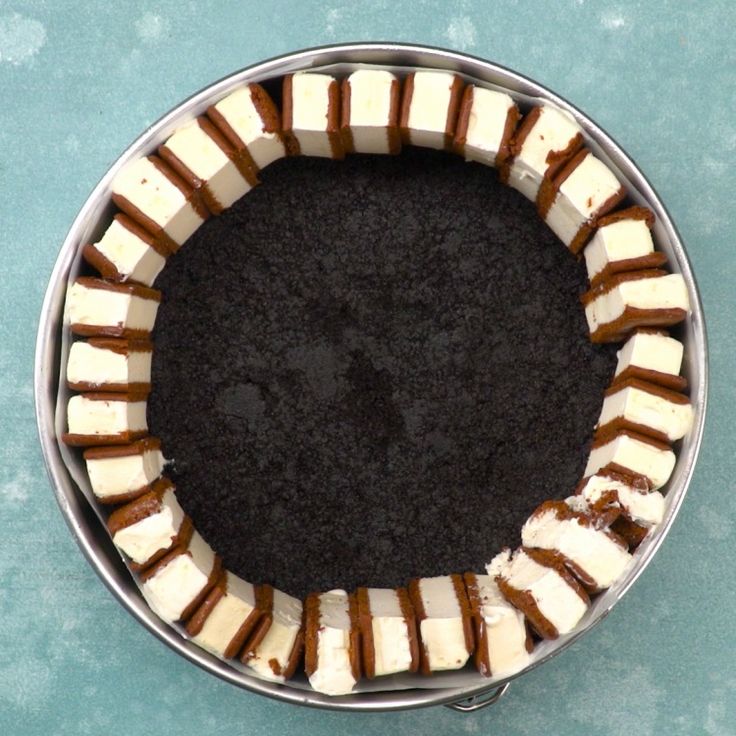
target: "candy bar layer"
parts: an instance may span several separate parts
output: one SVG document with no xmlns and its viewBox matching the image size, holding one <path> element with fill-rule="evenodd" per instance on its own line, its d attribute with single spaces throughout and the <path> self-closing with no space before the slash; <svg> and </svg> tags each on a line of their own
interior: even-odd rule
<svg viewBox="0 0 736 736">
<path fill-rule="evenodd" d="M 152 566 L 148 568 L 141 574 L 142 592 L 150 608 L 162 619 L 168 623 L 187 619 L 197 609 L 217 580 L 221 572 L 221 560 L 198 533 L 194 531 L 188 543 L 175 548 Z"/>
<path fill-rule="evenodd" d="M 596 429 L 602 432 L 612 432 L 619 429 L 629 429 L 665 442 L 673 442 L 683 437 L 691 428 L 693 420 L 693 410 L 688 397 L 683 394 L 637 378 L 630 378 L 617 382 L 606 391 L 600 415 Z"/>
<path fill-rule="evenodd" d="M 151 235 L 126 215 L 118 212 L 98 243 L 85 245 L 82 252 L 84 259 L 106 279 L 117 282 L 136 282 L 150 287 L 165 265 L 169 251 Z"/>
<path fill-rule="evenodd" d="M 653 269 L 618 274 L 585 293 L 581 298 L 584 305 L 592 342 L 613 342 L 621 340 L 637 326 L 666 326 L 678 323 L 685 319 L 690 309 L 688 292 L 683 277 L 679 274 L 669 274 L 659 269 Z"/>
<path fill-rule="evenodd" d="M 283 682 L 292 676 L 300 659 L 304 643 L 303 608 L 300 600 L 268 585 L 257 586 L 258 607 L 264 611 L 260 622 L 243 649 L 241 661 L 261 677 L 270 681 Z"/>
<path fill-rule="evenodd" d="M 643 478 L 632 477 L 610 471 L 601 471 L 582 480 L 576 491 L 595 512 L 610 506 L 617 506 L 625 516 L 634 523 L 650 528 L 660 523 L 663 518 L 665 505 L 664 498 L 659 491 L 650 491 L 648 482 Z"/>
<path fill-rule="evenodd" d="M 238 152 L 249 158 L 256 170 L 261 170 L 274 161 L 287 155 L 281 128 L 280 112 L 268 94 L 260 85 L 252 83 L 237 89 L 208 109 L 207 114 L 228 139 Z"/>
<path fill-rule="evenodd" d="M 66 444 L 76 446 L 89 446 L 111 444 L 126 444 L 143 437 L 148 433 L 146 414 L 146 396 L 127 393 L 86 393 L 73 396 L 69 399 L 67 407 L 68 432 L 62 438 Z"/>
<path fill-rule="evenodd" d="M 249 161 L 237 151 L 207 118 L 200 117 L 179 128 L 158 150 L 162 159 L 195 190 L 199 192 L 209 211 L 213 214 L 219 214 L 248 192 L 258 181 Z"/>
<path fill-rule="evenodd" d="M 154 483 L 151 490 L 138 498 L 114 510 L 108 519 L 107 526 L 115 544 L 131 561 L 131 569 L 139 570 L 151 564 L 162 557 L 175 546 L 187 544 L 193 531 L 191 521 L 187 518 L 176 497 L 174 487 L 170 480 L 162 478 Z"/>
<path fill-rule="evenodd" d="M 452 151 L 464 81 L 459 76 L 448 72 L 436 71 L 418 71 L 408 75 L 404 81 L 400 119 L 400 127 L 403 143 L 419 146 Z"/>
<path fill-rule="evenodd" d="M 301 72 L 296 74 L 285 76 L 283 84 L 283 127 L 291 152 L 296 155 L 315 156 L 339 159 L 344 158 L 344 149 L 340 132 L 340 83 L 330 75 Z"/>
<path fill-rule="evenodd" d="M 420 666 L 422 673 L 428 675 L 434 672 L 459 669 L 465 665 L 474 647 L 472 624 L 468 599 L 461 575 L 453 575 L 414 579 L 409 583 L 409 593 L 419 624 L 420 646 Z"/>
<path fill-rule="evenodd" d="M 358 588 L 356 595 L 361 635 L 364 673 L 370 679 L 379 676 L 403 672 L 416 672 L 419 665 L 419 649 L 414 612 L 405 589 Z"/>
<path fill-rule="evenodd" d="M 511 605 L 503 596 L 495 580 L 495 563 L 491 561 L 488 568 L 494 571 L 491 575 L 477 575 L 471 572 L 466 573 L 464 577 L 470 603 L 476 637 L 475 664 L 480 674 L 486 677 L 498 677 L 515 673 L 524 668 L 529 662 L 533 644 L 523 614 Z"/>
<path fill-rule="evenodd" d="M 522 611 L 535 630 L 545 639 L 555 639 L 560 635 L 570 632 L 579 622 L 587 610 L 589 603 L 589 598 L 583 587 L 551 553 L 543 550 L 520 548 L 512 554 L 509 549 L 499 554 L 487 567 L 488 574 L 494 577 L 503 595 L 513 606 Z"/>
<path fill-rule="evenodd" d="M 572 510 L 564 501 L 547 501 L 538 507 L 522 527 L 521 535 L 523 547 L 547 550 L 560 555 L 566 567 L 576 576 L 589 592 L 596 592 L 609 587 L 624 573 L 631 559 L 626 543 L 608 530 L 597 528 L 591 515 Z"/>
<path fill-rule="evenodd" d="M 586 148 L 576 154 L 558 173 L 552 180 L 544 180 L 539 192 L 537 201 L 540 214 L 550 228 L 573 253 L 577 254 L 592 236 L 598 218 L 610 211 L 625 197 L 626 192 L 610 169 Z"/>
<path fill-rule="evenodd" d="M 145 394 L 150 393 L 151 379 L 152 342 L 145 340 L 127 340 L 111 338 L 91 338 L 87 341 L 78 341 L 73 343 L 69 352 L 66 375 L 68 387 L 80 391 L 96 391 L 127 392 Z"/>
<path fill-rule="evenodd" d="M 684 348 L 681 342 L 660 331 L 641 329 L 633 333 L 617 353 L 618 362 L 615 370 L 614 383 L 631 378 L 638 378 L 661 385 L 676 391 L 684 390 L 688 382 L 679 375 L 681 368 Z"/>
<path fill-rule="evenodd" d="M 401 140 L 399 131 L 400 85 L 399 79 L 389 72 L 375 69 L 363 69 L 353 73 L 342 82 L 342 105 L 341 132 L 345 149 L 349 153 L 386 154 L 398 154 L 401 149 Z"/>
<path fill-rule="evenodd" d="M 583 251 L 589 280 L 593 287 L 617 273 L 628 271 L 657 268 L 666 263 L 666 255 L 661 252 L 655 252 L 651 232 L 654 221 L 654 214 L 647 208 L 635 206 L 598 218 L 595 234 Z"/>
<path fill-rule="evenodd" d="M 670 477 L 676 460 L 675 454 L 667 444 L 628 430 L 621 430 L 611 435 L 604 434 L 595 436 L 584 474 L 586 477 L 594 474 L 601 470 L 610 470 L 628 475 L 640 475 L 646 477 L 653 489 L 661 488 Z"/>
<path fill-rule="evenodd" d="M 128 164 L 114 179 L 112 187 L 112 199 L 115 204 L 150 233 L 165 247 L 172 252 L 176 250 L 203 224 L 209 214 L 194 190 L 157 156 L 142 157 Z"/>
<path fill-rule="evenodd" d="M 148 337 L 154 325 L 162 293 L 156 290 L 133 284 L 114 284 L 101 279 L 86 277 L 78 277 L 67 293 L 65 321 L 69 323 L 73 333 L 84 336 L 96 336 L 138 338 Z"/>
<path fill-rule="evenodd" d="M 475 161 L 490 166 L 500 167 L 509 156 L 511 140 L 520 116 L 518 108 L 513 100 L 508 94 L 468 84 L 463 93 L 454 140 L 454 150 L 468 161 Z"/>
<path fill-rule="evenodd" d="M 102 503 L 109 504 L 127 501 L 146 493 L 150 489 L 151 485 L 162 473 L 165 461 L 161 449 L 160 440 L 151 436 L 127 445 L 89 448 L 83 452 L 91 487 L 97 499 Z"/>
<path fill-rule="evenodd" d="M 530 200 L 535 201 L 542 182 L 546 179 L 550 181 L 557 172 L 577 151 L 583 144 L 582 132 L 579 126 L 570 114 L 549 105 L 544 105 L 533 109 L 525 116 L 515 133 L 511 148 L 512 157 L 500 168 L 501 180 L 519 191 Z"/>
<path fill-rule="evenodd" d="M 236 657 L 261 617 L 263 612 L 258 603 L 255 588 L 252 584 L 227 571 L 223 571 L 215 585 L 187 623 L 186 630 L 196 644 L 216 655 L 225 658 Z"/>
<path fill-rule="evenodd" d="M 305 670 L 311 686 L 315 691 L 330 695 L 342 695 L 351 692 L 360 677 L 360 640 L 356 598 L 342 590 L 333 590 L 322 594 L 312 593 L 305 600 Z"/>
</svg>

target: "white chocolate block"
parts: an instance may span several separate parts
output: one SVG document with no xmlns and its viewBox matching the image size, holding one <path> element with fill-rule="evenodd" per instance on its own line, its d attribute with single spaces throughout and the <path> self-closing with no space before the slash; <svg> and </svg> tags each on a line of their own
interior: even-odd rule
<svg viewBox="0 0 736 736">
<path fill-rule="evenodd" d="M 691 405 L 682 394 L 676 394 L 641 381 L 633 385 L 622 384 L 621 388 L 605 396 L 596 429 L 615 421 L 623 421 L 636 425 L 631 429 L 671 442 L 681 439 L 691 428 L 693 420 L 693 410 Z"/>
<path fill-rule="evenodd" d="M 538 113 L 529 113 L 538 115 L 522 143 L 521 148 L 512 161 L 508 174 L 508 184 L 519 191 L 530 200 L 535 201 L 542 181 L 550 166 L 550 157 L 565 151 L 572 155 L 582 143 L 582 132 L 580 127 L 572 116 L 567 112 L 550 105 L 543 105 Z M 525 126 L 523 121 L 519 130 L 523 130 Z"/>
<path fill-rule="evenodd" d="M 530 661 L 530 653 L 527 646 L 529 639 L 524 615 L 509 603 L 503 596 L 493 576 L 485 575 L 466 574 L 466 584 L 474 613 L 479 619 L 480 633 L 475 646 L 482 648 L 479 671 L 485 676 L 501 677 L 521 671 Z M 495 569 L 492 561 L 488 566 Z"/>
<path fill-rule="evenodd" d="M 238 638 L 242 628 L 249 619 L 255 618 L 256 606 L 255 590 L 253 585 L 230 572 L 225 572 L 224 593 L 217 601 L 205 619 L 201 628 L 197 634 L 192 637 L 194 642 L 205 649 L 221 657 L 230 656 L 233 642 Z"/>
<path fill-rule="evenodd" d="M 121 395 L 115 394 L 80 394 L 70 397 L 67 407 L 68 429 L 69 434 L 89 437 L 92 441 L 96 437 L 106 437 L 132 435 L 138 435 L 147 432 L 146 409 L 146 400 L 132 401 Z M 105 399 L 91 398 L 91 396 L 105 396 Z"/>
<path fill-rule="evenodd" d="M 131 334 L 148 335 L 153 328 L 160 300 L 160 292 L 130 285 L 117 285 L 90 278 L 83 277 L 76 280 L 70 288 L 67 294 L 65 322 L 71 324 L 74 332 L 85 335 L 101 335 L 124 336 Z"/>
<path fill-rule="evenodd" d="M 126 165 L 115 178 L 112 185 L 113 201 L 135 220 L 139 212 L 153 224 L 152 230 L 158 229 L 177 246 L 181 246 L 203 223 L 205 218 L 195 207 L 191 200 L 162 170 L 164 165 L 154 157 L 143 157 Z M 123 200 L 127 201 L 137 212 L 130 211 Z"/>
<path fill-rule="evenodd" d="M 318 612 L 319 617 L 316 628 L 316 668 L 308 676 L 310 684 L 315 691 L 329 695 L 343 695 L 351 692 L 357 682 L 352 664 L 351 654 L 353 622 L 350 615 L 350 603 L 348 595 L 344 590 L 334 590 L 317 595 L 319 607 Z M 310 609 L 309 600 L 307 606 L 307 638 L 311 629 L 309 617 L 314 614 Z"/>
<path fill-rule="evenodd" d="M 165 557 L 160 563 L 152 568 L 152 574 L 146 577 L 142 585 L 142 593 L 151 609 L 166 622 L 174 622 L 182 619 L 195 602 L 205 593 L 218 562 L 215 553 L 199 534 L 195 531 L 187 548 L 174 555 Z"/>
<path fill-rule="evenodd" d="M 575 167 L 558 186 L 557 195 L 545 215 L 545 222 L 564 244 L 575 252 L 580 249 L 577 241 L 582 228 L 591 225 L 595 216 L 607 211 L 616 201 L 620 200 L 624 193 L 620 183 L 610 169 L 591 153 L 587 152 L 574 159 Z M 567 173 L 567 168 L 561 172 L 560 179 Z"/>
<path fill-rule="evenodd" d="M 556 568 L 540 564 L 529 555 L 525 550 L 520 548 L 512 554 L 508 551 L 500 553 L 487 566 L 488 574 L 497 579 L 501 579 L 512 589 L 521 593 L 526 593 L 531 599 L 537 614 L 541 616 L 544 623 L 553 627 L 557 635 L 568 633 L 574 629 L 587 610 L 587 603 L 565 579 Z M 532 612 L 526 612 L 528 617 L 532 620 Z"/>
<path fill-rule="evenodd" d="M 298 637 L 302 629 L 302 603 L 299 599 L 292 597 L 277 589 L 273 589 L 273 601 L 271 613 L 272 621 L 264 637 L 254 650 L 243 662 L 263 679 L 276 682 L 284 682 L 285 678 L 283 674 L 289 666 Z"/>
<path fill-rule="evenodd" d="M 584 474 L 586 477 L 611 466 L 615 466 L 633 474 L 646 476 L 655 490 L 663 487 L 671 475 L 676 459 L 674 452 L 658 443 L 648 441 L 634 433 L 624 431 L 616 434 L 604 444 L 592 448 Z"/>
<path fill-rule="evenodd" d="M 654 253 L 654 246 L 648 221 L 643 218 L 630 218 L 619 220 L 603 226 L 599 226 L 593 237 L 584 250 L 584 255 L 588 277 L 591 282 L 606 269 L 610 269 L 613 265 L 647 257 Z"/>
<path fill-rule="evenodd" d="M 679 309 L 689 312 L 690 308 L 688 290 L 683 278 L 680 274 L 664 274 L 649 278 L 638 278 L 622 281 L 613 287 L 600 293 L 585 306 L 585 312 L 591 334 L 621 318 L 628 307 L 640 310 L 660 310 Z"/>
<path fill-rule="evenodd" d="M 649 527 L 659 524 L 663 518 L 665 505 L 664 498 L 659 491 L 643 492 L 625 481 L 609 477 L 604 474 L 594 474 L 586 479 L 578 492 L 592 507 L 600 503 L 605 495 L 608 500 L 613 496 L 613 502 L 619 505 L 625 515 L 632 521 L 637 524 Z"/>
<path fill-rule="evenodd" d="M 417 579 L 410 584 L 410 590 L 419 619 L 419 632 L 424 655 L 423 670 L 430 672 L 460 669 L 465 665 L 470 654 L 466 634 L 469 611 L 463 611 L 452 575 Z M 420 616 L 423 610 L 424 617 Z"/>
<path fill-rule="evenodd" d="M 176 169 L 178 160 L 199 181 L 205 203 L 210 211 L 216 215 L 232 205 L 252 188 L 252 184 L 241 172 L 235 162 L 218 143 L 216 128 L 206 120 L 195 119 L 177 129 L 160 150 L 160 154 Z"/>
<path fill-rule="evenodd" d="M 152 354 L 150 342 L 147 347 L 138 347 L 140 343 L 111 339 L 92 339 L 88 341 L 77 341 L 72 344 L 69 353 L 66 375 L 67 381 L 72 386 L 82 386 L 84 390 L 91 390 L 95 387 L 101 387 L 111 391 L 124 389 L 132 384 L 143 385 L 150 385 Z"/>
<path fill-rule="evenodd" d="M 340 99 L 339 84 L 334 77 L 324 74 L 300 72 L 284 79 L 285 98 L 290 98 L 290 107 L 285 105 L 284 128 L 297 142 L 300 155 L 333 158 L 342 158 L 344 153 L 339 132 Z"/>
<path fill-rule="evenodd" d="M 349 131 L 352 152 L 372 154 L 382 154 L 397 153 L 400 148 L 398 124 L 400 85 L 398 78 L 390 72 L 376 69 L 360 69 L 347 77 L 343 84 L 343 120 L 340 129 Z"/>
<path fill-rule="evenodd" d="M 169 486 L 161 496 L 159 509 L 137 522 L 122 528 L 113 535 L 113 543 L 135 563 L 142 566 L 147 562 L 158 552 L 169 548 L 180 531 L 185 515 L 176 497 L 173 486 Z"/>
<path fill-rule="evenodd" d="M 106 278 L 122 282 L 130 281 L 140 283 L 146 286 L 151 286 L 166 264 L 166 256 L 154 248 L 154 238 L 146 233 L 125 215 L 119 213 L 115 217 L 101 239 L 91 246 L 94 252 L 91 256 L 86 248 L 82 255 Z"/>
<path fill-rule="evenodd" d="M 577 569 L 582 573 L 581 581 L 588 587 L 601 590 L 609 587 L 623 575 L 631 560 L 631 556 L 626 548 L 621 546 L 603 530 L 595 528 L 590 517 L 583 515 L 576 516 L 563 502 L 552 502 L 541 506 L 524 524 L 521 531 L 522 543 L 526 548 L 537 548 L 559 552 L 573 564 L 571 571 L 577 575 Z"/>
<path fill-rule="evenodd" d="M 366 588 L 365 592 L 371 615 L 370 625 L 373 645 L 374 675 L 379 676 L 410 671 L 413 662 L 411 636 L 408 624 L 401 606 L 397 591 L 393 589 Z"/>
<path fill-rule="evenodd" d="M 402 105 L 401 126 L 405 141 L 413 145 L 441 150 L 450 148 L 454 136 L 456 119 L 459 108 L 460 96 L 463 84 L 461 78 L 449 72 L 429 70 L 414 72 L 405 84 Z"/>
<path fill-rule="evenodd" d="M 101 457 L 99 450 L 86 450 L 84 456 L 91 487 L 96 497 L 103 501 L 136 493 L 148 486 L 161 476 L 165 462 L 158 440 L 147 438 L 124 448 L 116 448 L 115 455 L 108 455 L 105 451 Z"/>
<path fill-rule="evenodd" d="M 667 375 L 678 376 L 681 369 L 684 348 L 681 342 L 665 334 L 645 332 L 635 332 L 617 353 L 617 364 L 615 372 L 616 377 L 630 369 L 635 368 Z"/>
<path fill-rule="evenodd" d="M 469 84 L 464 93 L 455 141 L 456 147 L 460 148 L 467 161 L 475 161 L 490 166 L 497 166 L 499 162 L 498 157 L 504 146 L 508 146 L 508 139 L 518 118 L 518 110 L 512 98 L 506 93 L 475 86 Z"/>
<path fill-rule="evenodd" d="M 259 85 L 251 84 L 237 89 L 210 108 L 208 114 L 237 148 L 245 148 L 259 171 L 287 154 L 281 134 L 278 112 L 269 97 Z"/>
</svg>

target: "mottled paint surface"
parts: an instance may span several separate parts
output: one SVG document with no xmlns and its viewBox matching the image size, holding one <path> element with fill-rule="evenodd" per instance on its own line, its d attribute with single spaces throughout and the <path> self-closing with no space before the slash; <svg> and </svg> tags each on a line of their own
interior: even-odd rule
<svg viewBox="0 0 736 736">
<path fill-rule="evenodd" d="M 732 2 L 605 2 L 569 0 L 560 3 L 405 0 L 357 3 L 307 0 L 238 3 L 134 1 L 112 7 L 72 0 L 55 3 L 5 0 L 0 5 L 0 216 L 1 223 L 0 328 L 0 460 L 0 732 L 26 734 L 319 734 L 450 733 L 627 735 L 631 734 L 736 734 L 736 668 L 733 649 L 736 576 L 733 565 L 736 476 L 732 432 L 736 416 L 734 207 L 732 197 L 736 142 L 733 101 L 736 61 L 732 35 L 736 14 Z M 498 62 L 537 79 L 585 110 L 631 154 L 665 201 L 687 245 L 704 299 L 711 345 L 712 391 L 705 443 L 695 477 L 678 521 L 651 566 L 605 622 L 566 653 L 514 684 L 503 701 L 488 711 L 466 717 L 441 708 L 399 714 L 345 715 L 298 709 L 243 692 L 204 673 L 169 652 L 122 610 L 85 562 L 65 526 L 45 476 L 36 439 L 31 382 L 34 337 L 43 291 L 62 239 L 89 190 L 128 143 L 169 108 L 209 82 L 249 63 L 291 50 L 329 42 L 386 39 L 419 42 L 457 48 Z"/>
</svg>

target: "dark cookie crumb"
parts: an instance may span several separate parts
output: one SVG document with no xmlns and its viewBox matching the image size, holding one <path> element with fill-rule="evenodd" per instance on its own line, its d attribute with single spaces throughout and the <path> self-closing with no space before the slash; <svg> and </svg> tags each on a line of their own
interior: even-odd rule
<svg viewBox="0 0 736 736">
<path fill-rule="evenodd" d="M 270 582 L 295 595 L 338 587 L 402 585 L 409 577 L 478 570 L 504 545 L 518 545 L 520 525 L 540 501 L 569 495 L 581 476 L 604 391 L 613 372 L 616 347 L 590 345 L 579 296 L 585 289 L 585 270 L 546 227 L 526 198 L 499 183 L 494 171 L 442 153 L 410 148 L 399 157 L 350 157 L 343 163 L 308 158 L 279 161 L 262 173 L 263 183 L 220 217 L 211 219 L 171 260 L 156 285 L 165 292 L 156 328 L 150 420 L 153 432 L 162 438 L 182 505 L 230 570 L 253 582 Z"/>
</svg>

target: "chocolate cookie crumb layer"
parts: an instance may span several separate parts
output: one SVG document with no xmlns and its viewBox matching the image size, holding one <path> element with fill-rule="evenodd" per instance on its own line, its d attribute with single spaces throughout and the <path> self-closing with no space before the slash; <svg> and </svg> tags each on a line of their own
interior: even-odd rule
<svg viewBox="0 0 736 736">
<path fill-rule="evenodd" d="M 398 587 L 411 578 L 481 568 L 503 545 L 517 546 L 520 527 L 539 502 L 571 493 L 582 476 L 594 426 L 615 365 L 615 345 L 591 345 L 579 296 L 586 288 L 585 268 L 558 241 L 523 195 L 500 184 L 493 170 L 433 151 L 410 149 L 396 157 L 349 156 L 344 162 L 305 158 L 280 160 L 261 173 L 263 184 L 193 235 L 156 281 L 164 295 L 156 327 L 149 419 L 152 432 L 161 438 L 182 507 L 231 571 L 248 580 L 271 583 L 301 598 L 311 591 L 360 586 Z"/>
</svg>

